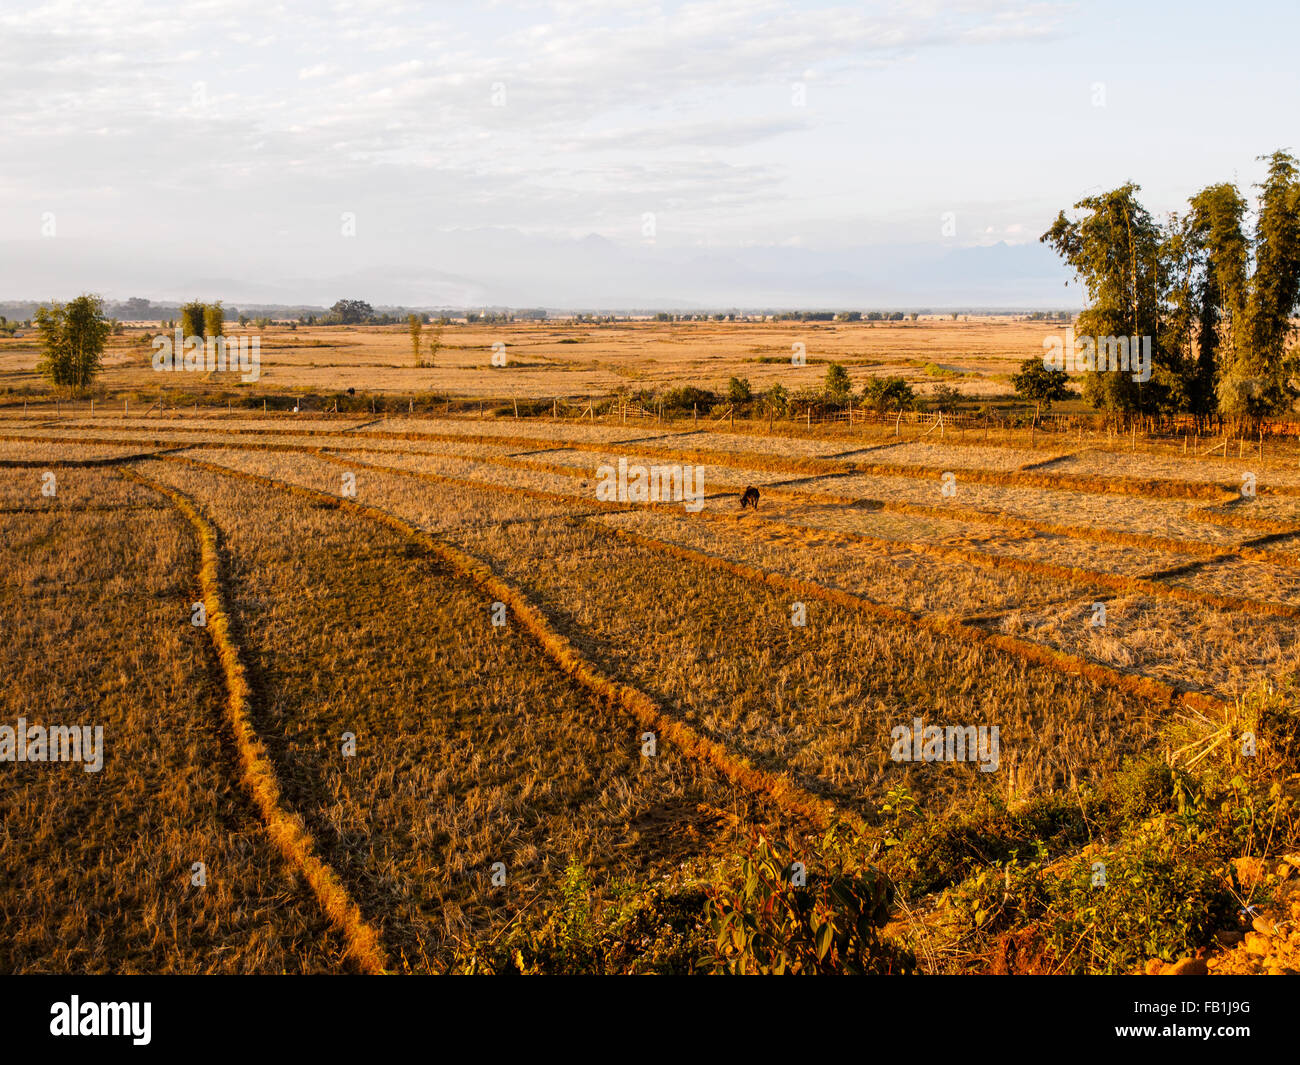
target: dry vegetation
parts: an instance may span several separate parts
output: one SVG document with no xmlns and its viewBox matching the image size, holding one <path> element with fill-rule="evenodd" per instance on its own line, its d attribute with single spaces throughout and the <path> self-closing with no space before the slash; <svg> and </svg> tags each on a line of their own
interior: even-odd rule
<svg viewBox="0 0 1300 1065">
<path fill-rule="evenodd" d="M 498 944 L 514 944 L 525 969 L 546 951 L 579 951 L 585 966 L 690 967 L 680 916 L 617 926 L 620 946 L 595 963 L 542 916 L 696 897 L 758 831 L 798 847 L 839 820 L 885 855 L 901 900 L 916 916 L 890 933 L 905 938 L 934 972 L 993 966 L 989 946 L 946 924 L 1010 848 L 1074 862 L 1116 832 L 1096 796 L 1132 786 L 1132 769 L 1176 729 L 1242 729 L 1249 695 L 1300 671 L 1300 478 L 1276 456 L 1253 465 L 1256 501 L 1228 496 L 1240 462 L 1070 439 L 745 430 L 616 421 L 122 414 L 0 418 L 0 594 L 7 634 L 4 718 L 104 725 L 105 766 L 4 765 L 0 971 L 499 970 Z M 624 459 L 704 465 L 707 499 L 698 515 L 680 506 L 597 501 L 596 470 Z M 896 763 L 889 730 L 921 716 L 927 724 L 998 725 L 1002 764 L 989 774 L 970 763 Z M 648 331 L 615 331 L 601 363 L 660 372 Z M 563 330 L 516 327 L 523 360 L 546 364 Z M 850 353 L 866 328 L 790 324 Z M 684 329 L 674 357 L 707 360 L 708 331 Z M 1250 847 L 1280 853 L 1293 844 L 1293 823 Z M 756 353 L 785 335 L 770 325 L 747 337 Z M 471 342 L 452 344 L 446 357 L 469 374 Z M 938 344 L 925 322 L 899 330 L 910 342 Z M 763 492 L 758 511 L 739 511 L 745 485 Z M 208 887 L 188 883 L 191 861 L 206 861 Z M 284 351 L 312 360 L 311 330 Z M 208 626 L 190 625 L 190 604 L 207 603 Z M 941 494 L 941 474 L 956 471 L 956 496 Z M 656 733 L 657 753 L 646 757 L 642 733 Z"/>
<path fill-rule="evenodd" d="M 827 360 L 843 362 L 858 379 L 876 375 L 903 375 L 922 389 L 936 382 L 959 383 L 968 394 L 984 396 L 1007 392 L 1006 379 L 1026 357 L 1042 354 L 1042 338 L 1063 328 L 1042 322 L 973 316 L 966 321 L 927 317 L 914 322 L 621 323 L 582 325 L 560 322 L 447 325 L 432 367 L 414 368 L 407 327 L 273 326 L 260 330 L 227 322 L 227 335 L 261 337 L 262 376 L 257 385 L 241 385 L 238 375 L 172 374 L 164 386 L 202 392 L 331 391 L 353 388 L 384 393 L 528 398 L 583 397 L 689 381 L 724 390 L 730 376 L 748 377 L 757 389 L 779 382 L 792 389 L 821 384 Z M 147 338 L 160 331 L 155 327 L 133 327 L 111 341 L 101 386 L 112 392 L 138 392 L 146 407 L 156 396 L 160 375 L 152 372 Z M 0 338 L 0 386 L 20 391 L 38 387 L 36 346 L 31 338 Z M 506 344 L 508 372 L 492 365 L 493 343 Z M 807 366 L 790 367 L 791 344 L 806 345 Z"/>
</svg>

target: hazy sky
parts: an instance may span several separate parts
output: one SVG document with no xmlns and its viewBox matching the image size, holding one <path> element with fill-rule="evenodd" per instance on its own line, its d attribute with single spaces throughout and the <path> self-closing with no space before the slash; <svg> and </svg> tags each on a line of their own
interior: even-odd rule
<svg viewBox="0 0 1300 1065">
<path fill-rule="evenodd" d="M 862 307 L 924 291 L 929 263 L 948 256 L 936 300 L 987 295 L 982 255 L 949 252 L 999 242 L 1033 245 L 1061 206 L 1133 178 L 1153 211 L 1177 209 L 1189 193 L 1215 180 L 1258 181 L 1257 154 L 1296 144 L 1296 3 L 860 3 L 703 0 L 694 3 L 594 2 L 302 4 L 211 0 L 180 5 L 137 2 L 5 3 L 0 8 L 0 298 L 67 296 L 87 288 L 107 295 L 329 301 L 346 294 L 381 302 L 581 303 L 584 299 L 711 302 L 771 299 L 859 298 Z M 1061 283 L 1037 245 L 986 269 L 1014 295 L 1016 269 L 1041 272 L 1043 284 L 1025 286 L 1025 302 L 1038 304 Z"/>
</svg>

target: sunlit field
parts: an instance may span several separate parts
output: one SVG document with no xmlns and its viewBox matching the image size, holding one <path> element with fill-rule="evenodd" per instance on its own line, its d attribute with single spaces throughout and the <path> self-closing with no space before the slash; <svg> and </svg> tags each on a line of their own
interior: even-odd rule
<svg viewBox="0 0 1300 1065">
<path fill-rule="evenodd" d="M 147 406 L 160 388 L 200 394 L 332 393 L 350 388 L 400 397 L 439 394 L 467 397 L 583 400 L 624 389 L 631 391 L 689 383 L 724 391 L 730 376 L 746 377 L 757 391 L 778 383 L 791 390 L 821 385 L 828 361 L 842 362 L 856 378 L 900 375 L 919 389 L 944 382 L 978 398 L 1010 393 L 1008 378 L 1025 358 L 1043 353 L 1043 340 L 1065 326 L 1013 317 L 931 316 L 899 322 L 685 322 L 623 321 L 600 325 L 566 322 L 425 325 L 421 359 L 433 364 L 417 367 L 406 326 L 321 326 L 273 324 L 263 329 L 226 322 L 228 337 L 260 337 L 261 374 L 256 382 L 241 382 L 238 373 L 155 373 L 149 340 L 165 331 L 156 323 L 131 324 L 110 342 L 98 387 L 107 393 L 137 392 Z M 0 338 L 0 390 L 39 390 L 38 348 L 33 337 Z M 804 366 L 791 365 L 794 344 L 803 345 Z M 504 366 L 492 364 L 496 344 L 503 345 Z M 436 336 L 437 350 L 430 356 L 428 343 Z"/>
<path fill-rule="evenodd" d="M 1190 454 L 1179 439 L 1120 441 L 1099 433 L 928 432 L 924 426 L 765 427 L 624 418 L 400 417 L 247 411 L 19 406 L 0 415 L 0 602 L 5 620 L 4 722 L 103 725 L 103 766 L 5 767 L 0 786 L 4 971 L 352 972 L 695 971 L 727 968 L 734 945 L 714 924 L 741 861 L 800 861 L 816 876 L 851 849 L 888 877 L 888 908 L 858 946 L 873 972 L 1129 972 L 1200 956 L 1222 971 L 1295 971 L 1298 937 L 1241 926 L 1237 904 L 1259 899 L 1282 921 L 1295 875 L 1296 717 L 1277 679 L 1300 669 L 1300 477 L 1285 443 L 1247 457 Z M 626 328 L 598 365 L 554 347 L 555 329 L 515 328 L 510 341 L 539 366 L 538 396 L 569 374 L 591 387 L 638 361 L 656 375 L 651 328 Z M 599 487 L 618 463 L 698 469 L 698 501 L 609 498 Z M 917 722 L 996 730 L 997 742 L 956 761 L 898 757 L 898 729 Z M 896 361 L 922 338 L 942 349 L 959 325 L 826 330 L 826 343 Z M 1188 795 L 1217 796 L 1234 819 L 1256 780 L 1274 788 L 1271 820 L 1185 836 Z M 390 387 L 439 388 L 439 372 L 400 367 L 403 337 L 366 340 L 363 369 Z M 339 330 L 299 331 L 333 347 L 296 349 L 282 372 L 306 388 L 344 351 Z M 722 377 L 787 334 L 758 325 L 729 332 Z M 447 352 L 457 386 L 493 372 L 475 365 L 488 330 Z M 707 331 L 675 346 L 671 373 L 709 366 Z M 1098 861 L 1120 885 L 1099 912 L 1082 916 Z M 141 387 L 149 371 L 110 359 L 111 387 Z M 1000 365 L 991 349 L 968 357 L 976 375 Z M 1239 491 L 1243 469 L 1256 474 L 1255 494 Z"/>
</svg>

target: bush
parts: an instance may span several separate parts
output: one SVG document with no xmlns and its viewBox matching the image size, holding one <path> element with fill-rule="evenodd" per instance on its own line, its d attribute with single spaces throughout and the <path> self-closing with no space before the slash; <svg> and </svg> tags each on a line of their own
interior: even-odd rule
<svg viewBox="0 0 1300 1065">
<path fill-rule="evenodd" d="M 954 413 L 959 407 L 962 397 L 960 390 L 952 386 L 940 384 L 934 387 L 929 394 L 929 400 L 940 413 Z"/>
<path fill-rule="evenodd" d="M 914 391 L 900 375 L 895 377 L 873 378 L 868 382 L 863 392 L 863 402 L 879 412 L 909 410 L 915 408 L 916 400 Z"/>
<path fill-rule="evenodd" d="M 777 417 L 785 416 L 790 409 L 790 396 L 785 387 L 779 384 L 775 384 L 763 395 L 763 406 L 766 412 Z"/>
<path fill-rule="evenodd" d="M 793 866 L 765 836 L 756 836 L 735 880 L 711 887 L 705 911 L 713 937 L 705 970 L 734 974 L 850 974 L 911 972 L 916 961 L 908 952 L 880 939 L 877 931 L 887 923 L 893 890 L 886 876 L 866 863 L 864 842 L 842 830 L 832 829 L 810 856 L 803 886 L 792 883 Z"/>
<path fill-rule="evenodd" d="M 827 368 L 825 377 L 824 386 L 827 397 L 832 403 L 841 404 L 847 402 L 852 392 L 851 380 L 847 371 L 839 363 L 831 363 Z"/>
<path fill-rule="evenodd" d="M 661 399 L 666 412 L 689 412 L 697 408 L 702 412 L 708 412 L 720 402 L 718 395 L 713 392 L 692 386 L 687 386 L 669 391 Z"/>
<path fill-rule="evenodd" d="M 698 888 L 688 887 L 671 891 L 660 885 L 615 884 L 610 901 L 597 901 L 583 865 L 571 859 L 566 869 L 560 900 L 542 914 L 523 913 L 500 940 L 483 946 L 464 943 L 450 966 L 452 971 L 468 974 L 690 974 L 697 971 L 697 962 L 704 950 L 706 931 L 701 916 L 705 896 Z"/>
<path fill-rule="evenodd" d="M 948 883 L 935 926 L 946 940 L 938 949 L 988 965 L 989 953 L 1014 942 L 1020 964 L 1042 965 L 1044 972 L 1107 973 L 1130 972 L 1152 957 L 1171 962 L 1209 944 L 1217 928 L 1235 926 L 1235 916 L 1257 889 L 1241 884 L 1233 862 L 1242 856 L 1269 858 L 1285 852 L 1300 830 L 1300 780 L 1294 773 L 1300 749 L 1300 704 L 1291 688 L 1282 694 L 1269 688 L 1239 701 L 1225 722 L 1194 718 L 1175 718 L 1162 735 L 1161 751 L 1131 760 L 1096 792 L 1080 791 L 1073 826 L 1055 838 L 1036 834 L 1033 824 L 1019 824 L 1023 815 L 987 817 L 974 840 L 964 840 L 946 825 L 935 839 L 920 829 L 907 832 L 888 857 L 928 865 L 938 861 Z M 1070 795 L 1040 800 L 1068 816 Z M 910 878 L 919 889 L 927 884 L 919 869 Z M 980 854 L 979 865 L 963 855 Z M 964 862 L 970 872 L 957 881 Z"/>
</svg>

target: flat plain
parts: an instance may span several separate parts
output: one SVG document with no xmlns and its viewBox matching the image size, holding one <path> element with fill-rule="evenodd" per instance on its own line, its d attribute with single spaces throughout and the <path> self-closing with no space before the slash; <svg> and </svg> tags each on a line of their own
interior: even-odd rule
<svg viewBox="0 0 1300 1065">
<path fill-rule="evenodd" d="M 932 823 L 956 823 L 982 802 L 1014 807 L 1100 785 L 1181 715 L 1227 715 L 1244 693 L 1300 667 L 1300 500 L 1293 453 L 1224 458 L 1184 454 L 1179 441 L 1131 443 L 1102 435 L 929 433 L 922 427 L 751 428 L 656 419 L 400 417 L 298 413 L 16 407 L 0 414 L 0 500 L 6 676 L 2 718 L 103 723 L 108 755 L 99 775 L 68 765 L 0 777 L 0 860 L 23 875 L 4 879 L 0 910 L 12 916 L 39 896 L 49 912 L 3 944 L 0 969 L 45 971 L 167 968 L 182 971 L 442 971 L 530 911 L 562 903 L 576 876 L 610 899 L 638 884 L 687 885 L 737 851 L 747 833 L 815 831 L 841 817 L 871 833 L 902 788 Z M 1000 727 L 999 769 L 891 759 L 891 730 L 915 720 Z M 600 467 L 620 460 L 701 467 L 703 504 L 610 502 L 596 496 Z M 1245 462 L 1258 479 L 1255 498 L 1234 492 Z M 740 510 L 741 489 L 759 486 L 759 509 Z M 204 862 L 210 888 L 192 886 L 192 863 Z M 201 601 L 219 632 L 192 624 Z"/>
</svg>

